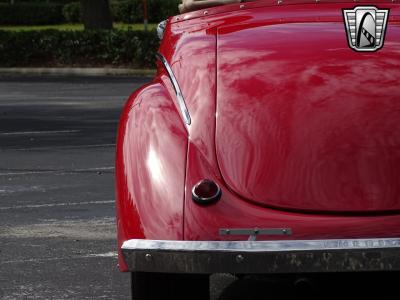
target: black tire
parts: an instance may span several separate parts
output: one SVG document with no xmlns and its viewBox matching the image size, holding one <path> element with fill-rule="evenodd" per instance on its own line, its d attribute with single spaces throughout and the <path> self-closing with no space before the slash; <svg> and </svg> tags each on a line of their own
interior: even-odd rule
<svg viewBox="0 0 400 300">
<path fill-rule="evenodd" d="M 175 274 L 145 273 L 132 273 L 131 280 L 132 300 L 157 300 L 161 299 L 186 300 L 188 299 L 193 300 L 210 300 L 209 275 L 197 275 Z"/>
</svg>

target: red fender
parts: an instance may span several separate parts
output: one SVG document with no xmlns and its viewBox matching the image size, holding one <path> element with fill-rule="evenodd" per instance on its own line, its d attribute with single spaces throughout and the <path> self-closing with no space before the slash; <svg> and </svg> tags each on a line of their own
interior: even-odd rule
<svg viewBox="0 0 400 300">
<path fill-rule="evenodd" d="M 121 116 L 117 142 L 116 166 L 118 249 L 120 249 L 123 242 L 130 239 L 156 239 L 179 240 L 183 238 L 183 217 L 185 173 L 187 146 L 187 132 L 171 95 L 172 87 L 167 77 L 161 74 L 154 82 L 140 89 L 131 95 L 125 107 Z M 122 271 L 127 271 L 126 265 L 119 252 L 119 266 Z"/>
</svg>

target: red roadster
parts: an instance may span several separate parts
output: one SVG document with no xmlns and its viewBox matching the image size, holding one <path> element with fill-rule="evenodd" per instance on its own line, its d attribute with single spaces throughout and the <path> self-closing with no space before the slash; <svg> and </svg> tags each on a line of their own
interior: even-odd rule
<svg viewBox="0 0 400 300">
<path fill-rule="evenodd" d="M 158 56 L 157 74 L 153 82 L 139 89 L 129 99 L 121 116 L 116 157 L 119 269 L 133 273 L 134 293 L 138 299 L 157 299 L 160 294 L 175 293 L 177 298 L 183 287 L 197 291 L 187 299 L 207 299 L 208 274 L 219 273 L 250 274 L 285 274 L 345 272 L 400 271 L 400 7 L 397 1 L 261 0 L 211 8 L 171 17 L 159 33 L 163 37 Z"/>
</svg>

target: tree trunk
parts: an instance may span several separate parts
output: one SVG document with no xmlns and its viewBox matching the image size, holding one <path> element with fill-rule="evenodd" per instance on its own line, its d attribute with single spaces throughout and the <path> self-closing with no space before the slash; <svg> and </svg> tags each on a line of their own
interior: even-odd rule
<svg viewBox="0 0 400 300">
<path fill-rule="evenodd" d="M 112 20 L 109 2 L 108 0 L 80 0 L 81 4 L 82 12 L 82 16 L 85 29 L 112 29 L 113 23 L 112 25 Z"/>
</svg>

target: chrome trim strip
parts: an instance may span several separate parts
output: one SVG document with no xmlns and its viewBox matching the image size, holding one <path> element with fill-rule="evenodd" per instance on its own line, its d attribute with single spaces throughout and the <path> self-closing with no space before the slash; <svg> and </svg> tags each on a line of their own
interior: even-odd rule
<svg viewBox="0 0 400 300">
<path fill-rule="evenodd" d="M 251 252 L 267 252 L 290 251 L 303 251 L 334 250 L 368 249 L 379 248 L 400 248 L 400 239 L 354 239 L 318 240 L 302 240 L 280 241 L 173 241 L 151 240 L 138 240 L 134 239 L 123 242 L 122 249 L 131 250 L 154 250 L 177 251 L 197 251 L 201 252 L 211 251 L 228 252 L 232 251 Z"/>
<path fill-rule="evenodd" d="M 177 80 L 173 72 L 171 67 L 163 55 L 157 52 L 156 56 L 162 63 L 164 66 L 169 76 L 176 93 L 176 95 L 182 116 L 186 124 L 189 125 L 191 124 L 191 118 L 189 113 L 183 96 Z"/>
<path fill-rule="evenodd" d="M 351 272 L 394 271 L 400 271 L 400 238 L 391 239 L 361 239 L 286 241 L 170 241 L 148 240 L 129 240 L 124 242 L 121 250 L 129 271 L 136 272 L 148 272 L 202 274 L 223 273 L 250 274 L 270 274 Z"/>
</svg>

